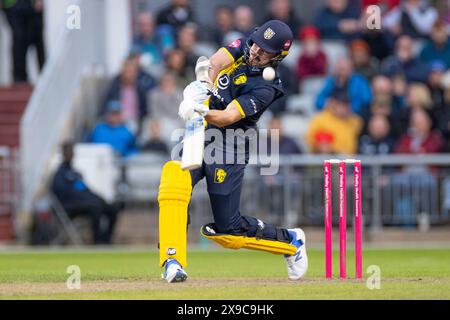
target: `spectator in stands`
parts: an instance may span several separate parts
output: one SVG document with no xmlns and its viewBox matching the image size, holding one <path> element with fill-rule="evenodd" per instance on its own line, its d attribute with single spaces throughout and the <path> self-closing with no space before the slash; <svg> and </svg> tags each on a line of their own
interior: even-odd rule
<svg viewBox="0 0 450 320">
<path fill-rule="evenodd" d="M 149 140 L 142 146 L 141 151 L 148 152 L 157 153 L 163 155 L 169 155 L 169 149 L 165 141 L 161 137 L 161 125 L 160 127 L 162 121 L 159 119 L 152 119 L 148 122 Z"/>
<path fill-rule="evenodd" d="M 371 155 L 388 154 L 392 152 L 394 144 L 394 140 L 390 133 L 390 124 L 388 119 L 386 116 L 379 114 L 375 114 L 371 116 L 368 122 L 368 126 L 367 133 L 360 137 L 359 142 L 358 153 L 365 155 Z"/>
<path fill-rule="evenodd" d="M 395 148 L 396 153 L 422 154 L 427 153 L 438 153 L 443 151 L 444 141 L 440 132 L 432 129 L 433 126 L 432 119 L 428 110 L 421 108 L 417 108 L 411 111 L 409 121 L 409 127 L 407 131 L 397 142 Z"/>
<path fill-rule="evenodd" d="M 316 136 L 318 132 L 326 132 L 333 136 L 332 145 L 332 153 L 347 154 L 356 154 L 358 146 L 358 138 L 362 128 L 363 123 L 361 118 L 352 112 L 350 102 L 350 98 L 345 90 L 334 89 L 328 99 L 326 108 L 312 118 L 306 136 L 306 140 L 311 151 L 315 153 L 318 152 L 318 147 L 316 144 Z"/>
<path fill-rule="evenodd" d="M 108 204 L 103 198 L 91 191 L 83 180 L 83 176 L 72 167 L 72 163 L 74 156 L 73 143 L 67 141 L 62 147 L 63 161 L 53 176 L 50 189 L 69 216 L 71 218 L 82 215 L 90 217 L 93 235 L 93 240 L 95 244 L 111 244 L 118 213 L 116 206 Z M 106 225 L 101 222 L 104 218 L 106 221 Z"/>
<path fill-rule="evenodd" d="M 210 33 L 210 41 L 214 43 L 219 47 L 226 45 L 226 43 L 224 42 L 226 34 L 232 31 L 234 26 L 233 15 L 233 11 L 231 7 L 226 5 L 218 5 L 215 9 L 215 16 L 214 25 L 209 28 L 210 30 L 209 35 Z"/>
<path fill-rule="evenodd" d="M 392 54 L 395 44 L 395 39 L 389 32 L 382 28 L 380 29 L 376 29 L 362 28 L 361 39 L 367 42 L 369 46 L 372 57 L 376 58 L 380 62 Z"/>
<path fill-rule="evenodd" d="M 184 128 L 184 122 L 178 115 L 178 107 L 183 99 L 183 91 L 177 87 L 177 80 L 176 75 L 172 72 L 166 72 L 160 79 L 159 86 L 150 92 L 148 96 L 149 103 L 152 107 L 152 119 L 156 119 L 159 120 L 161 128 L 161 136 L 163 140 L 170 141 L 172 133 L 175 129 Z"/>
<path fill-rule="evenodd" d="M 177 37 L 177 47 L 183 51 L 185 55 L 187 65 L 195 67 L 197 60 L 199 56 L 195 51 L 197 43 L 197 26 L 193 23 L 188 23 L 181 27 L 180 28 Z"/>
<path fill-rule="evenodd" d="M 369 82 L 362 76 L 354 72 L 352 63 L 350 59 L 346 57 L 340 57 L 337 61 L 333 75 L 328 77 L 323 88 L 316 99 L 316 106 L 318 110 L 321 110 L 328 106 L 328 100 L 334 91 L 339 90 L 347 92 L 349 98 L 351 103 L 351 108 L 353 112 L 362 117 L 366 117 L 368 115 L 370 103 L 372 98 L 371 88 Z"/>
<path fill-rule="evenodd" d="M 360 29 L 359 22 L 359 12 L 350 6 L 347 0 L 327 0 L 326 6 L 319 11 L 314 20 L 314 25 L 320 30 L 321 34 L 324 39 L 343 40 L 353 40 L 358 34 Z"/>
<path fill-rule="evenodd" d="M 133 49 L 127 59 L 128 60 L 134 64 L 137 70 L 137 82 L 144 92 L 148 92 L 157 86 L 157 82 L 155 78 L 155 77 L 148 73 L 147 70 L 142 67 L 141 59 L 141 55 L 140 51 L 134 51 Z M 148 112 L 152 112 L 149 110 L 151 106 L 147 105 Z"/>
<path fill-rule="evenodd" d="M 367 43 L 363 40 L 358 39 L 351 42 L 350 47 L 350 54 L 355 70 L 355 72 L 363 76 L 370 81 L 379 73 L 379 63 L 377 59 L 371 56 L 370 49 Z"/>
<path fill-rule="evenodd" d="M 400 117 L 400 112 L 396 115 L 392 110 L 393 108 L 392 97 L 385 95 L 378 95 L 374 97 L 371 107 L 371 115 L 367 121 L 365 122 L 365 126 L 363 131 L 365 134 L 368 130 L 369 123 L 371 119 L 375 116 L 381 116 L 385 118 L 389 121 L 390 125 L 390 135 L 393 139 L 397 139 L 403 132 L 400 131 L 396 125 L 397 121 Z"/>
<path fill-rule="evenodd" d="M 371 118 L 375 115 L 381 115 L 389 119 L 392 115 L 392 101 L 391 96 L 385 95 L 374 95 L 371 106 Z"/>
<path fill-rule="evenodd" d="M 406 108 L 403 108 L 397 121 L 396 126 L 401 133 L 406 133 L 410 124 L 411 114 L 414 110 L 424 109 L 430 111 L 430 115 L 432 115 L 431 111 L 433 107 L 433 102 L 431 98 L 430 92 L 427 86 L 421 83 L 413 83 L 408 86 L 407 91 L 405 103 Z"/>
<path fill-rule="evenodd" d="M 437 21 L 434 25 L 431 34 L 431 38 L 424 46 L 420 55 L 420 59 L 424 62 L 428 63 L 439 60 L 443 62 L 445 70 L 450 68 L 450 43 L 448 40 L 448 33 L 446 27 L 442 21 Z"/>
<path fill-rule="evenodd" d="M 295 140 L 285 135 L 283 130 L 282 123 L 281 119 L 277 117 L 272 117 L 268 125 L 268 130 L 273 130 L 278 133 L 279 137 L 279 154 L 283 155 L 294 154 L 301 154 L 302 152 Z M 268 135 L 269 140 L 267 144 L 268 150 L 267 150 L 269 155 L 273 154 L 272 153 L 271 148 L 271 135 Z"/>
<path fill-rule="evenodd" d="M 299 57 L 296 70 L 297 79 L 300 81 L 310 76 L 322 76 L 326 74 L 327 70 L 327 56 L 323 51 L 321 47 L 320 35 L 320 31 L 316 27 L 312 26 L 305 26 L 301 32 L 300 36 L 300 40 L 302 44 L 303 48 L 301 55 Z"/>
<path fill-rule="evenodd" d="M 415 108 L 410 114 L 408 130 L 400 138 L 396 143 L 394 150 L 395 153 L 417 155 L 442 152 L 444 147 L 444 141 L 442 135 L 437 131 L 433 129 L 433 123 L 428 110 L 420 108 Z M 433 174 L 434 168 L 430 166 L 414 165 L 406 163 L 402 168 L 401 172 L 391 175 L 392 190 L 401 190 L 405 188 L 412 188 L 417 191 L 419 195 L 428 193 L 433 194 L 437 194 L 437 183 L 436 178 Z M 422 197 L 412 198 L 402 196 L 394 206 L 394 215 L 398 221 L 402 219 L 405 224 L 415 223 L 411 213 L 414 205 L 418 207 L 419 212 L 430 212 L 429 202 Z"/>
<path fill-rule="evenodd" d="M 377 5 L 381 10 L 382 17 L 400 4 L 400 0 L 362 0 L 362 4 L 361 6 L 363 11 L 365 11 L 366 10 L 368 6 Z"/>
<path fill-rule="evenodd" d="M 396 45 L 395 54 L 387 58 L 382 62 L 381 69 L 383 74 L 389 77 L 393 77 L 399 75 L 404 77 L 408 83 L 415 82 L 421 82 L 426 83 L 428 76 L 429 70 L 426 64 L 416 57 L 414 56 L 413 49 L 413 39 L 409 36 L 405 35 L 398 38 Z"/>
<path fill-rule="evenodd" d="M 378 75 L 373 78 L 372 83 L 373 100 L 378 100 L 377 107 L 382 107 L 389 108 L 389 113 L 384 115 L 390 117 L 397 118 L 404 107 L 404 100 L 406 85 L 401 79 L 392 79 L 382 75 Z"/>
<path fill-rule="evenodd" d="M 233 31 L 237 32 L 240 35 L 231 40 L 234 40 L 241 38 L 246 38 L 250 36 L 256 26 L 254 21 L 253 10 L 248 6 L 244 5 L 240 5 L 235 9 L 234 14 L 234 25 L 235 27 Z"/>
<path fill-rule="evenodd" d="M 279 20 L 285 22 L 291 29 L 293 31 L 294 37 L 298 37 L 300 29 L 302 24 L 300 19 L 297 16 L 294 9 L 291 5 L 290 0 L 271 0 L 269 7 L 269 13 L 263 21 L 264 22 L 271 20 Z"/>
<path fill-rule="evenodd" d="M 150 80 L 147 82 L 143 76 L 139 77 L 139 70 L 135 59 L 129 57 L 123 64 L 120 74 L 113 79 L 107 94 L 105 104 L 103 105 L 102 114 L 104 114 L 109 101 L 116 100 L 120 101 L 122 116 L 125 122 L 133 132 L 138 133 L 140 132 L 141 122 L 147 114 L 147 103 L 146 99 L 148 91 L 155 86 L 153 82 L 150 86 Z"/>
<path fill-rule="evenodd" d="M 173 35 L 177 34 L 179 28 L 189 22 L 195 22 L 194 14 L 189 2 L 189 0 L 171 0 L 171 3 L 158 12 L 157 17 L 157 25 L 159 26 L 163 25 L 167 26 L 171 26 Z"/>
<path fill-rule="evenodd" d="M 334 134 L 324 129 L 316 132 L 313 138 L 314 143 L 313 141 L 314 148 L 313 152 L 317 154 L 323 154 L 330 155 L 335 153 L 333 145 L 334 141 Z"/>
<path fill-rule="evenodd" d="M 147 64 L 153 67 L 160 65 L 162 63 L 164 54 L 175 46 L 175 40 L 172 35 L 167 29 L 160 27 L 156 29 L 156 22 L 151 12 L 141 12 L 137 18 L 137 32 L 133 40 L 132 46 L 136 51 L 140 51 L 143 57 L 147 62 Z"/>
<path fill-rule="evenodd" d="M 449 87 L 445 87 L 444 102 L 444 107 L 436 109 L 434 118 L 437 120 L 436 123 L 437 129 L 442 133 L 445 140 L 445 147 L 444 152 L 450 152 L 450 91 Z"/>
<path fill-rule="evenodd" d="M 185 54 L 182 50 L 178 49 L 174 49 L 169 52 L 166 57 L 166 71 L 172 72 L 176 75 L 177 81 L 177 87 L 182 90 L 193 80 L 195 75 L 194 70 L 195 65 L 193 66 L 187 66 Z"/>
<path fill-rule="evenodd" d="M 444 22 L 444 26 L 445 25 L 447 30 L 450 32 L 450 4 L 445 0 L 441 0 L 439 3 L 438 11 L 439 11 L 440 20 Z"/>
<path fill-rule="evenodd" d="M 443 108 L 445 105 L 445 101 L 444 94 L 445 88 L 443 78 L 444 80 L 445 68 L 446 70 L 444 63 L 440 60 L 430 62 L 430 72 L 428 80 L 428 85 L 430 90 L 431 98 L 433 102 L 433 111 L 439 109 Z"/>
<path fill-rule="evenodd" d="M 383 26 L 389 30 L 394 36 L 406 35 L 415 38 L 422 38 L 428 36 L 431 31 L 433 25 L 438 18 L 438 14 L 436 9 L 432 7 L 424 1 L 420 0 L 405 0 L 398 6 L 386 14 L 383 19 Z"/>
<path fill-rule="evenodd" d="M 22 82 L 28 82 L 27 67 L 27 53 L 30 46 L 34 46 L 37 54 L 39 69 L 42 70 L 45 62 L 45 50 L 43 36 L 43 0 L 9 0 L 3 2 L 3 8 L 7 20 L 12 32 L 12 44 L 13 76 L 13 81 L 17 83 Z"/>
<path fill-rule="evenodd" d="M 119 101 L 109 101 L 107 108 L 107 112 L 105 117 L 105 121 L 98 123 L 88 137 L 88 142 L 93 143 L 101 143 L 108 144 L 116 151 L 119 156 L 125 157 L 129 157 L 137 152 L 136 139 L 134 135 L 125 124 L 122 115 L 122 107 Z"/>
</svg>

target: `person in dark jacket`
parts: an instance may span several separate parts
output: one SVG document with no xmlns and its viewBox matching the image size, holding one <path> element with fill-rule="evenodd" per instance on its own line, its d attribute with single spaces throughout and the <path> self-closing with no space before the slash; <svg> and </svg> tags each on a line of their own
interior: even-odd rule
<svg viewBox="0 0 450 320">
<path fill-rule="evenodd" d="M 407 83 L 416 82 L 421 82 L 426 83 L 429 73 L 429 67 L 414 55 L 413 48 L 413 39 L 407 35 L 403 35 L 397 39 L 395 53 L 384 60 L 381 65 L 381 73 L 391 78 L 397 76 L 401 76 L 406 79 Z"/>
<path fill-rule="evenodd" d="M 101 114 L 105 115 L 110 101 L 121 101 L 123 120 L 132 128 L 135 133 L 139 133 L 141 128 L 141 123 L 147 114 L 148 109 L 147 102 L 147 95 L 150 90 L 157 85 L 157 82 L 149 75 L 141 71 L 133 57 L 129 57 L 124 63 L 120 74 L 113 79 L 105 99 Z"/>
<path fill-rule="evenodd" d="M 269 7 L 269 12 L 264 21 L 273 20 L 279 20 L 284 22 L 290 27 L 293 32 L 295 38 L 299 37 L 299 33 L 302 26 L 302 22 L 300 18 L 298 18 L 290 0 L 271 0 Z"/>
<path fill-rule="evenodd" d="M 74 155 L 73 146 L 73 142 L 67 142 L 62 145 L 63 160 L 53 177 L 50 188 L 53 194 L 54 194 L 70 217 L 73 218 L 80 215 L 84 215 L 89 217 L 91 221 L 93 236 L 93 240 L 95 244 L 110 244 L 112 239 L 118 213 L 118 209 L 114 206 L 109 204 L 102 198 L 90 190 L 83 180 L 83 176 L 72 167 L 72 162 Z M 104 217 L 107 222 L 104 229 L 101 222 Z"/>
<path fill-rule="evenodd" d="M 12 32 L 12 47 L 13 69 L 13 78 L 15 83 L 28 82 L 27 67 L 27 54 L 29 46 L 35 46 L 37 55 L 39 68 L 41 71 L 45 62 L 45 55 L 43 35 L 44 22 L 43 17 L 43 0 L 2 0 L 1 2 L 7 20 Z"/>
<path fill-rule="evenodd" d="M 188 22 L 195 22 L 193 11 L 189 3 L 189 0 L 172 0 L 170 4 L 157 13 L 157 26 L 164 25 L 171 26 L 173 29 L 175 35 L 180 27 L 184 25 Z"/>
<path fill-rule="evenodd" d="M 344 40 L 349 41 L 357 37 L 360 31 L 359 22 L 359 12 L 352 7 L 347 0 L 327 0 L 326 6 L 319 11 L 314 20 L 314 25 L 319 29 L 323 39 L 332 40 Z"/>
<path fill-rule="evenodd" d="M 394 140 L 390 133 L 390 124 L 388 119 L 383 115 L 379 114 L 375 114 L 369 119 L 367 127 L 368 127 L 367 133 L 360 137 L 359 142 L 358 153 L 365 155 L 373 155 L 388 154 L 392 153 L 394 145 Z"/>
</svg>

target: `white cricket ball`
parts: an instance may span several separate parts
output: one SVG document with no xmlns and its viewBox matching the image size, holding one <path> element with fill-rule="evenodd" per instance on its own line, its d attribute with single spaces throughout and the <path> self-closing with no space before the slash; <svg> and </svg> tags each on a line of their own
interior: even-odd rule
<svg viewBox="0 0 450 320">
<path fill-rule="evenodd" d="M 263 71 L 263 79 L 267 81 L 272 81 L 275 77 L 276 74 L 274 68 L 270 67 L 265 67 Z"/>
</svg>

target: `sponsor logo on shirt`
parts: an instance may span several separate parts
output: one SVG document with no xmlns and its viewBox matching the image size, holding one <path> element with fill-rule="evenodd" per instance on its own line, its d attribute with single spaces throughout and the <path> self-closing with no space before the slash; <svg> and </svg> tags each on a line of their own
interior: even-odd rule
<svg viewBox="0 0 450 320">
<path fill-rule="evenodd" d="M 218 88 L 222 90 L 223 90 L 227 89 L 230 83 L 230 79 L 228 75 L 229 74 L 224 74 L 219 77 L 217 82 L 218 84 Z"/>
<path fill-rule="evenodd" d="M 218 168 L 216 168 L 215 173 L 215 183 L 223 183 L 227 175 L 226 171 L 222 169 Z"/>
<path fill-rule="evenodd" d="M 234 76 L 233 82 L 235 85 L 239 85 L 244 84 L 247 82 L 247 76 L 244 74 L 242 73 L 240 74 L 235 77 Z"/>
</svg>

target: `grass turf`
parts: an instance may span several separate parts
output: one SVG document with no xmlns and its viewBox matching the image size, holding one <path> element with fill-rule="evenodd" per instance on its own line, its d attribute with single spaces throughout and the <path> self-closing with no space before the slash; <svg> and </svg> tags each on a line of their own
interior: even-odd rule
<svg viewBox="0 0 450 320">
<path fill-rule="evenodd" d="M 92 250 L 82 251 L 48 251 L 8 252 L 0 253 L 0 299 L 259 299 L 450 299 L 450 249 L 366 249 L 364 253 L 364 272 L 370 264 L 378 266 L 381 272 L 381 288 L 372 290 L 367 287 L 366 280 L 371 274 L 366 273 L 363 281 L 350 280 L 342 281 L 337 279 L 329 281 L 323 279 L 324 269 L 323 250 L 308 250 L 309 268 L 307 275 L 303 280 L 294 282 L 287 279 L 284 259 L 274 255 L 251 251 L 195 251 L 189 253 L 188 281 L 180 284 L 167 284 L 160 278 L 161 270 L 158 266 L 158 254 L 154 251 L 145 252 L 139 251 L 113 250 L 101 251 Z M 78 265 L 81 270 L 81 290 L 69 290 L 66 286 L 66 279 L 70 276 L 66 271 L 69 265 Z M 348 277 L 354 276 L 353 253 L 348 251 Z M 336 252 L 334 258 L 334 274 L 338 273 L 338 257 Z"/>
</svg>

